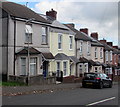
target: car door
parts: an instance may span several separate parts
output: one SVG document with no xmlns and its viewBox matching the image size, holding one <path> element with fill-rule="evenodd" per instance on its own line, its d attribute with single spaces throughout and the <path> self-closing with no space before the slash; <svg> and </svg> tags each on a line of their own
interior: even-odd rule
<svg viewBox="0 0 120 107">
<path fill-rule="evenodd" d="M 104 86 L 109 86 L 109 78 L 106 74 L 102 74 L 103 76 Z"/>
</svg>

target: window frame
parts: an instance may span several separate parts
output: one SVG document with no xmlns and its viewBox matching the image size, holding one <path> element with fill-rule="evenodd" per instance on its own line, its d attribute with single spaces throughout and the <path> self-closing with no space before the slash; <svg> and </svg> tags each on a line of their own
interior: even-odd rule
<svg viewBox="0 0 120 107">
<path fill-rule="evenodd" d="M 83 41 L 80 41 L 80 53 L 82 53 L 83 49 Z"/>
<path fill-rule="evenodd" d="M 25 42 L 23 43 L 27 44 L 30 43 L 28 44 L 32 44 L 32 39 L 33 31 L 30 32 L 32 33 L 29 33 L 29 29 L 28 31 L 27 26 L 31 27 L 31 30 L 33 30 L 32 28 L 32 24 L 25 24 Z M 27 31 L 27 32 L 26 33 L 26 31 Z"/>
<path fill-rule="evenodd" d="M 41 30 L 42 28 L 42 34 L 41 39 L 42 37 L 41 41 L 41 44 L 44 45 L 45 43 L 45 46 L 48 42 L 48 28 L 46 26 L 42 26 Z M 44 27 L 44 32 L 43 30 Z"/>
<path fill-rule="evenodd" d="M 27 58 L 25 57 L 20 57 L 20 66 L 21 70 L 20 71 L 20 75 L 27 75 Z M 23 62 L 22 64 L 22 59 L 25 59 L 25 73 L 23 73 L 22 68 Z"/>
<path fill-rule="evenodd" d="M 71 34 L 69 37 L 69 50 L 73 50 L 73 36 Z"/>
<path fill-rule="evenodd" d="M 58 33 L 58 50 L 62 50 L 62 40 L 63 36 L 62 33 Z"/>
<path fill-rule="evenodd" d="M 68 62 L 67 61 L 63 61 L 63 76 L 67 76 L 68 75 L 68 71 L 67 66 L 68 68 Z M 66 69 L 64 65 L 64 64 L 66 64 Z"/>
<path fill-rule="evenodd" d="M 99 58 L 98 57 L 98 53 L 97 55 L 98 51 L 98 49 L 99 48 L 95 47 L 95 59 Z"/>
<path fill-rule="evenodd" d="M 35 71 L 33 75 L 31 75 L 31 68 L 29 74 L 32 76 L 38 75 L 37 74 L 37 57 L 31 57 L 30 58 L 29 68 L 30 66 L 30 69 L 32 65 L 35 65 L 36 66 L 35 69 Z M 35 60 L 34 64 L 33 62 L 31 62 L 31 58 L 32 60 L 34 58 Z"/>
</svg>

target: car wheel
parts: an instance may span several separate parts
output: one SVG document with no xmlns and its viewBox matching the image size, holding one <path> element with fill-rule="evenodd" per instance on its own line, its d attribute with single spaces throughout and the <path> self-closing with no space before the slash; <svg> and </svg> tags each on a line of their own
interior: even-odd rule
<svg viewBox="0 0 120 107">
<path fill-rule="evenodd" d="M 86 85 L 84 84 L 81 85 L 83 86 L 81 87 L 86 88 Z"/>
<path fill-rule="evenodd" d="M 112 82 L 109 83 L 109 88 L 112 88 Z"/>
<path fill-rule="evenodd" d="M 99 87 L 101 90 L 103 87 L 103 83 L 101 81 Z"/>
</svg>

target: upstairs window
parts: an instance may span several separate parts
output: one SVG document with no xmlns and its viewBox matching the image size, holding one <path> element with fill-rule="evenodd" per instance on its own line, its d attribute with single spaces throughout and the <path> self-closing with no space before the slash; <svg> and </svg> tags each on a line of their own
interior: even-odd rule
<svg viewBox="0 0 120 107">
<path fill-rule="evenodd" d="M 91 45 L 90 42 L 87 42 L 87 52 L 89 56 L 90 54 L 90 49 Z"/>
<path fill-rule="evenodd" d="M 25 25 L 25 43 L 32 43 L 32 33 L 33 35 L 32 25 Z"/>
<path fill-rule="evenodd" d="M 100 57 L 102 60 L 103 56 L 103 50 L 104 49 L 100 48 Z"/>
<path fill-rule="evenodd" d="M 112 51 L 110 51 L 110 61 L 112 61 Z"/>
<path fill-rule="evenodd" d="M 47 44 L 47 27 L 42 27 L 42 44 Z"/>
<path fill-rule="evenodd" d="M 73 48 L 73 36 L 69 36 L 69 49 L 72 50 Z"/>
<path fill-rule="evenodd" d="M 97 47 L 95 47 L 95 58 L 99 58 L 97 56 Z"/>
<path fill-rule="evenodd" d="M 62 49 L 62 34 L 58 34 L 58 49 Z"/>
<path fill-rule="evenodd" d="M 83 42 L 81 40 L 80 45 L 80 53 L 82 53 L 83 47 Z"/>
<path fill-rule="evenodd" d="M 105 58 L 107 62 L 108 60 L 108 51 L 105 52 Z"/>
</svg>

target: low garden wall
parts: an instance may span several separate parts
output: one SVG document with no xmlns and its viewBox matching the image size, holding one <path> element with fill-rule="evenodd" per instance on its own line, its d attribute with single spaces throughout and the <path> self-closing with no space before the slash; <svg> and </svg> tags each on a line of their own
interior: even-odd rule
<svg viewBox="0 0 120 107">
<path fill-rule="evenodd" d="M 45 79 L 43 75 L 33 76 L 29 77 L 29 81 L 27 76 L 16 76 L 10 75 L 9 77 L 9 81 L 14 82 L 25 83 L 26 84 L 33 85 L 37 85 L 50 84 L 55 84 L 56 82 L 56 77 L 54 76 L 47 77 L 46 76 Z"/>
</svg>

